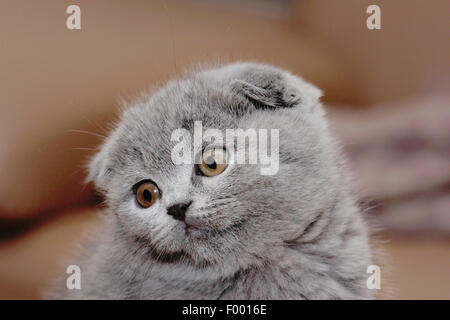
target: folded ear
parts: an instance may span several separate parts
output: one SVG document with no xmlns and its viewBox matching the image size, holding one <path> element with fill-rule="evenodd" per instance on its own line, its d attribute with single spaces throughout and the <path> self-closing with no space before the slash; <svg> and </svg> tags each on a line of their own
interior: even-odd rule
<svg viewBox="0 0 450 320">
<path fill-rule="evenodd" d="M 88 165 L 88 174 L 85 183 L 93 182 L 96 187 L 100 190 L 104 190 L 106 185 L 107 179 L 111 172 L 107 165 L 108 160 L 107 159 L 107 155 L 106 150 L 102 149 L 102 150 L 93 156 L 90 161 Z"/>
<path fill-rule="evenodd" d="M 87 168 L 88 174 L 85 183 L 93 182 L 96 187 L 101 191 L 105 191 L 108 184 L 114 172 L 113 167 L 111 156 L 112 152 L 112 148 L 116 140 L 118 133 L 118 128 L 112 132 L 112 133 L 102 145 L 100 146 L 100 150 L 92 157 L 88 163 Z"/>
<path fill-rule="evenodd" d="M 232 80 L 231 85 L 232 90 L 237 93 L 243 95 L 254 104 L 257 109 L 272 108 L 290 108 L 296 106 L 307 106 L 312 107 L 319 102 L 319 99 L 322 95 L 321 90 L 299 78 L 287 72 L 271 66 L 255 64 L 244 64 L 241 69 L 236 78 Z"/>
</svg>

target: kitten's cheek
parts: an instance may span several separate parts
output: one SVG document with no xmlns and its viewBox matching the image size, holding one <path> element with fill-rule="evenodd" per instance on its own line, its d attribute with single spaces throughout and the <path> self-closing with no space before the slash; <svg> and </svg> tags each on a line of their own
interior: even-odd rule
<svg viewBox="0 0 450 320">
<path fill-rule="evenodd" d="M 146 224 L 159 225 L 166 224 L 169 220 L 167 215 L 162 213 L 162 207 L 159 201 L 158 201 L 149 208 L 143 208 L 138 205 L 134 199 L 128 206 L 127 215 L 131 217 L 130 221 L 136 221 L 137 218 L 141 225 L 148 225 Z"/>
</svg>

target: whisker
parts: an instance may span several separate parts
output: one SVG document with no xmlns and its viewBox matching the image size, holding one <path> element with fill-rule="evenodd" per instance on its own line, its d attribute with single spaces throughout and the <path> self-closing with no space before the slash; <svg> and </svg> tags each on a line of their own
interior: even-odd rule
<svg viewBox="0 0 450 320">
<path fill-rule="evenodd" d="M 82 150 L 95 151 L 99 149 L 95 148 L 81 147 L 80 147 L 75 147 L 71 148 L 63 149 L 67 151 L 68 150 Z"/>
<path fill-rule="evenodd" d="M 106 136 L 93 132 L 82 130 L 74 129 L 71 129 L 67 130 L 67 132 L 78 133 L 86 134 L 99 137 L 105 139 L 106 137 Z"/>
</svg>

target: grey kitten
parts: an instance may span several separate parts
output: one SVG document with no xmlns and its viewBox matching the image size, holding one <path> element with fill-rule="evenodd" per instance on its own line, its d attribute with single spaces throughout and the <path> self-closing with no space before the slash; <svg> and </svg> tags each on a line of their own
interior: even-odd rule
<svg viewBox="0 0 450 320">
<path fill-rule="evenodd" d="M 60 298 L 119 299 L 363 299 L 372 297 L 366 285 L 366 269 L 371 264 L 368 225 L 349 188 L 348 174 L 335 141 L 330 135 L 320 101 L 321 91 L 288 72 L 270 66 L 251 63 L 236 63 L 213 69 L 201 70 L 190 74 L 181 80 L 173 81 L 150 97 L 145 97 L 124 112 L 118 125 L 93 159 L 89 168 L 89 177 L 104 194 L 108 208 L 103 229 L 88 244 L 83 256 L 73 263 L 81 267 L 81 290 L 67 290 L 64 283 L 52 296 Z M 252 128 L 279 129 L 279 172 L 274 175 L 260 175 L 260 164 L 241 164 L 206 167 L 198 164 L 174 164 L 171 155 L 176 142 L 171 139 L 173 131 L 182 127 L 189 132 L 193 131 L 195 121 L 202 121 L 203 129 Z"/>
</svg>

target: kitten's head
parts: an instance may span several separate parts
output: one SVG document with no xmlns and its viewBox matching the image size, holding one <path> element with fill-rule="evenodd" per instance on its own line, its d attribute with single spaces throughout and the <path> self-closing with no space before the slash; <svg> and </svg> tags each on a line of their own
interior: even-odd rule
<svg viewBox="0 0 450 320">
<path fill-rule="evenodd" d="M 339 188 L 334 157 L 327 132 L 327 127 L 319 100 L 320 90 L 289 73 L 270 66 L 247 63 L 236 63 L 224 67 L 196 72 L 181 80 L 172 82 L 152 96 L 143 99 L 125 111 L 118 125 L 91 162 L 89 177 L 105 195 L 106 201 L 124 236 L 141 241 L 147 245 L 151 254 L 160 259 L 183 259 L 195 265 L 236 262 L 240 265 L 252 263 L 269 255 L 275 255 L 283 243 L 307 239 L 306 231 L 321 212 L 332 206 Z M 278 150 L 279 162 L 274 174 L 262 174 L 262 166 L 259 157 L 256 164 L 239 164 L 231 159 L 244 148 L 249 153 L 249 143 L 238 144 L 239 137 L 218 146 L 207 139 L 194 147 L 194 121 L 201 121 L 203 133 L 208 129 L 216 129 L 226 135 L 226 129 L 244 129 L 237 136 L 267 130 L 268 155 Z M 172 158 L 181 147 L 192 151 L 193 163 L 175 164 Z M 279 140 L 270 140 L 274 135 L 272 129 L 279 129 Z M 226 158 L 223 164 L 216 160 Z"/>
</svg>

